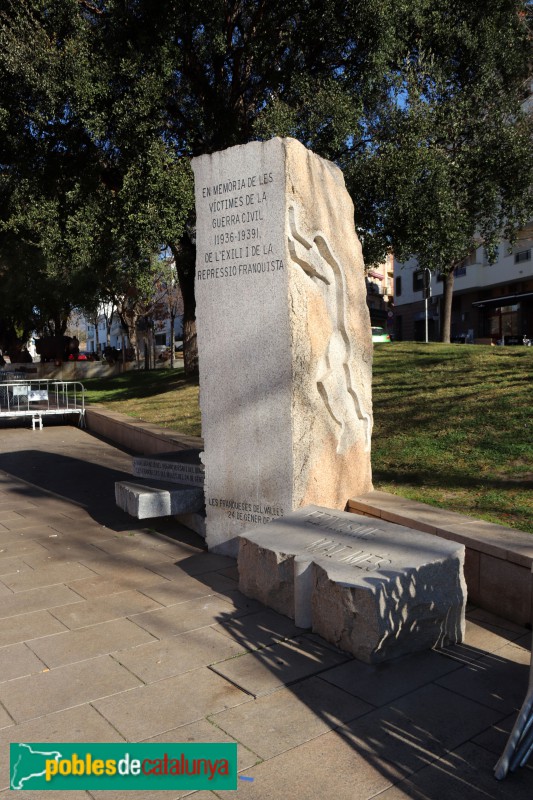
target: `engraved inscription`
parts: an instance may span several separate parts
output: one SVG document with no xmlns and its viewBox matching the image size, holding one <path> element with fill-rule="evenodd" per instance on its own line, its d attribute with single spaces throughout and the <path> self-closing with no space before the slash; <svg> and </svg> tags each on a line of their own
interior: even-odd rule
<svg viewBox="0 0 533 800">
<path fill-rule="evenodd" d="M 306 525 L 312 525 L 320 528 L 337 532 L 358 539 L 367 539 L 372 538 L 379 532 L 378 528 L 355 522 L 347 521 L 334 515 L 323 512 L 313 511 L 305 516 L 304 520 Z"/>
<path fill-rule="evenodd" d="M 196 280 L 202 281 L 244 277 L 265 274 L 274 275 L 284 268 L 283 259 L 276 257 L 272 241 L 263 241 L 262 224 L 267 217 L 266 207 L 269 201 L 269 188 L 274 182 L 273 172 L 265 172 L 202 187 L 201 195 L 206 204 L 210 217 L 209 226 L 213 235 L 208 237 L 208 249 L 204 254 L 204 264 L 196 270 Z"/>
<path fill-rule="evenodd" d="M 367 572 L 371 572 L 380 569 L 386 564 L 391 564 L 391 560 L 387 557 L 390 553 L 377 554 L 362 550 L 357 550 L 350 545 L 331 539 L 322 538 L 316 541 L 305 548 L 306 551 L 332 560 L 336 562 L 356 567 Z"/>
<path fill-rule="evenodd" d="M 206 504 L 213 508 L 218 509 L 222 512 L 229 518 L 244 522 L 258 524 L 266 524 L 275 518 L 284 516 L 284 512 L 282 507 L 260 503 L 252 503 L 245 501 L 237 501 L 233 499 L 209 497 Z"/>
</svg>

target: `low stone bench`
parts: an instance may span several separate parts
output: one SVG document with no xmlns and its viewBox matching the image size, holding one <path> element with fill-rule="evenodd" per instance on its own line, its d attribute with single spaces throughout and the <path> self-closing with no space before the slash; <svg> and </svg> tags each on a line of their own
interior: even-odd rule
<svg viewBox="0 0 533 800">
<path fill-rule="evenodd" d="M 204 511 L 204 495 L 203 488 L 193 487 L 186 485 L 165 483 L 138 483 L 127 481 L 120 481 L 115 483 L 115 499 L 118 506 L 132 516 L 138 519 L 143 519 L 166 516 L 193 514 Z"/>
<path fill-rule="evenodd" d="M 238 563 L 240 588 L 243 593 L 294 619 L 297 625 L 309 627 L 328 641 L 368 663 L 377 663 L 408 653 L 462 641 L 465 621 L 466 587 L 463 576 L 464 546 L 399 525 L 315 506 L 309 506 L 268 523 L 261 531 L 246 532 L 240 536 Z"/>
</svg>

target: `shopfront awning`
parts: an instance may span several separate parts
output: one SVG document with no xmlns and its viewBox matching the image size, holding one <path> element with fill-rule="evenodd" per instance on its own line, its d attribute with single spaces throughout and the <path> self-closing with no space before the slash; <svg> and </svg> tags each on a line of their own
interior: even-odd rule
<svg viewBox="0 0 533 800">
<path fill-rule="evenodd" d="M 524 300 L 533 298 L 533 292 L 527 292 L 525 293 L 517 294 L 477 301 L 472 303 L 472 307 L 482 308 L 486 307 L 491 308 L 505 306 L 514 305 Z"/>
</svg>

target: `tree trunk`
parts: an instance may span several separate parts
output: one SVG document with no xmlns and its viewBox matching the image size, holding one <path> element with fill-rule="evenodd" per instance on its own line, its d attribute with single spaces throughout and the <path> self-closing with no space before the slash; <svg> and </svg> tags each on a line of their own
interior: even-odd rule
<svg viewBox="0 0 533 800">
<path fill-rule="evenodd" d="M 453 269 L 451 271 L 443 276 L 444 283 L 443 300 L 443 306 L 441 322 L 441 343 L 450 343 L 451 326 L 452 306 L 454 283 L 454 273 Z"/>
<path fill-rule="evenodd" d="M 198 358 L 196 326 L 194 285 L 195 273 L 195 263 L 196 249 L 188 236 L 184 235 L 178 244 L 171 244 L 170 248 L 173 254 L 184 304 L 183 335 L 184 363 L 185 374 L 189 377 L 198 376 Z"/>
<path fill-rule="evenodd" d="M 175 350 L 175 340 L 174 327 L 176 315 L 171 308 L 170 315 L 170 326 L 171 330 L 170 345 L 170 368 L 172 369 L 174 368 Z"/>
</svg>

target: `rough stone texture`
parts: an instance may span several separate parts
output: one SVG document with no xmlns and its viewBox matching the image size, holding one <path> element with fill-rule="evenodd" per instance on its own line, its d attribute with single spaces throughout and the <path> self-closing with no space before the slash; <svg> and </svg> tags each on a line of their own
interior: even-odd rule
<svg viewBox="0 0 533 800">
<path fill-rule="evenodd" d="M 273 522 L 259 531 L 247 532 L 240 537 L 239 564 L 239 586 L 242 592 L 299 621 L 308 617 L 312 630 L 366 663 L 380 662 L 408 653 L 463 641 L 466 589 L 463 574 L 464 546 L 384 521 L 310 505 Z M 308 574 L 301 578 L 303 565 L 308 567 Z"/>
<path fill-rule="evenodd" d="M 371 382 L 372 347 L 361 250 L 354 228 L 353 208 L 340 170 L 291 139 L 274 139 L 266 143 L 255 142 L 194 159 L 197 224 L 196 289 L 204 450 L 208 548 L 236 556 L 239 533 L 312 502 L 342 509 L 350 496 L 370 490 Z"/>
<path fill-rule="evenodd" d="M 117 505 L 129 514 L 139 519 L 194 513 L 202 510 L 204 506 L 204 493 L 202 488 L 194 488 L 190 486 L 177 484 L 170 484 L 165 487 L 161 486 L 153 486 L 125 481 L 115 482 L 115 497 Z"/>
<path fill-rule="evenodd" d="M 200 450 L 183 450 L 176 452 L 166 453 L 151 457 L 141 456 L 133 458 L 133 474 L 138 477 L 196 486 L 203 488 L 204 482 L 204 468 L 200 460 Z"/>
</svg>

